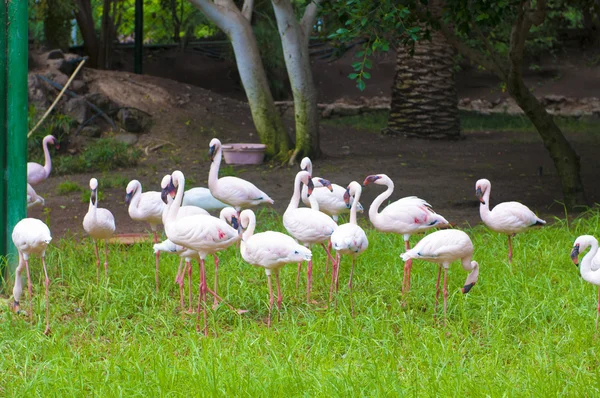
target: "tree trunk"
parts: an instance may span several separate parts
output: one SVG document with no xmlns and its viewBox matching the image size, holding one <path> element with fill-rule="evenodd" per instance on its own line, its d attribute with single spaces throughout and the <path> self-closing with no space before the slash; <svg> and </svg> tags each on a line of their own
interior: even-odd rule
<svg viewBox="0 0 600 398">
<path fill-rule="evenodd" d="M 282 160 L 288 159 L 291 143 L 283 125 L 280 115 L 274 103 L 253 31 L 249 21 L 242 14 L 232 1 L 226 0 L 220 0 L 216 3 L 206 0 L 189 0 L 200 10 L 228 36 L 232 44 L 240 77 L 246 94 L 251 111 L 254 124 L 262 143 L 267 145 L 266 153 L 267 157 Z"/>
<path fill-rule="evenodd" d="M 101 24 L 101 33 L 100 46 L 98 58 L 98 63 L 99 68 L 104 69 L 110 69 L 111 63 L 112 32 L 113 29 L 111 28 L 112 22 L 110 15 L 111 4 L 111 0 L 103 0 L 103 8 Z"/>
<path fill-rule="evenodd" d="M 545 146 L 549 153 L 554 163 L 561 182 L 564 198 L 564 202 L 567 208 L 572 208 L 577 205 L 582 205 L 587 203 L 580 175 L 580 161 L 579 157 L 554 121 L 553 117 L 549 114 L 543 106 L 527 87 L 522 79 L 518 75 L 509 77 L 507 83 L 507 87 L 510 94 L 534 125 L 541 137 Z"/>
<path fill-rule="evenodd" d="M 95 29 L 94 24 L 90 0 L 75 0 L 76 8 L 75 15 L 84 43 L 84 49 L 89 57 L 89 61 L 87 62 L 87 66 L 92 67 L 98 67 L 99 44 Z"/>
<path fill-rule="evenodd" d="M 308 48 L 309 32 L 304 32 L 301 25 L 296 18 L 292 5 L 289 0 L 272 0 L 274 10 L 282 45 L 286 67 L 292 90 L 294 101 L 296 136 L 295 150 L 290 159 L 291 165 L 297 157 L 309 156 L 314 158 L 320 156 L 319 137 L 319 115 L 317 105 L 317 92 L 313 80 Z"/>
<path fill-rule="evenodd" d="M 392 89 L 391 109 L 387 127 L 382 133 L 389 134 L 401 134 L 406 136 L 431 139 L 450 138 L 460 138 L 460 124 L 458 112 L 458 101 L 455 84 L 454 71 L 454 49 L 439 32 L 432 32 L 431 41 L 425 40 L 418 41 L 415 45 L 414 56 L 410 55 L 407 49 L 403 47 L 398 48 L 396 72 Z"/>
</svg>

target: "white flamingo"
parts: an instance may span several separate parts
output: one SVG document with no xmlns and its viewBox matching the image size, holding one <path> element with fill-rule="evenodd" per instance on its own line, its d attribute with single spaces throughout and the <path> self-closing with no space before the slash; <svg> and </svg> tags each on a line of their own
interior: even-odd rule
<svg viewBox="0 0 600 398">
<path fill-rule="evenodd" d="M 109 210 L 102 208 L 98 208 L 98 182 L 96 178 L 92 178 L 89 183 L 91 191 L 88 211 L 83 220 L 83 228 L 94 240 L 96 260 L 97 270 L 97 276 L 99 280 L 100 268 L 100 259 L 97 240 L 105 240 L 105 260 L 104 265 L 106 277 L 108 274 L 108 239 L 113 236 L 116 228 L 114 216 Z"/>
<path fill-rule="evenodd" d="M 311 196 L 319 205 L 319 210 L 331 216 L 336 223 L 338 222 L 339 214 L 350 213 L 350 208 L 353 202 L 353 197 L 348 205 L 343 199 L 347 189 L 337 184 L 331 184 L 331 192 L 326 192 L 323 190 L 315 190 Z M 306 157 L 302 159 L 300 166 L 301 169 L 307 171 L 312 177 L 313 183 L 316 183 L 319 177 L 313 177 L 313 167 L 310 158 Z M 302 201 L 306 206 L 310 206 L 310 202 L 307 193 L 307 186 L 304 184 L 301 194 Z M 357 211 L 363 213 L 363 207 L 359 202 L 357 206 Z"/>
<path fill-rule="evenodd" d="M 21 276 L 24 266 L 26 271 L 30 304 L 30 319 L 33 313 L 32 298 L 32 287 L 29 266 L 29 257 L 34 254 L 41 256 L 45 276 L 46 310 L 46 327 L 45 334 L 50 334 L 49 317 L 49 280 L 45 258 L 45 252 L 48 245 L 52 239 L 49 229 L 46 224 L 37 219 L 31 218 L 25 218 L 17 223 L 14 228 L 12 234 L 12 240 L 19 253 L 19 264 L 16 270 L 15 279 L 15 284 L 13 290 L 14 303 L 13 308 L 15 312 L 19 311 L 20 302 L 19 302 L 22 292 L 22 281 Z"/>
<path fill-rule="evenodd" d="M 185 191 L 182 204 L 184 206 L 195 206 L 207 210 L 207 211 L 220 210 L 229 206 L 213 197 L 208 188 L 202 187 L 194 187 L 196 188 L 191 188 Z"/>
<path fill-rule="evenodd" d="M 426 236 L 412 249 L 400 255 L 405 262 L 411 259 L 420 259 L 439 264 L 439 269 L 436 287 L 436 301 L 434 313 L 437 313 L 437 309 L 440 290 L 440 282 L 442 267 L 444 271 L 444 283 L 443 287 L 444 305 L 444 323 L 446 318 L 448 293 L 447 284 L 448 269 L 451 263 L 456 260 L 460 260 L 464 269 L 470 272 L 462 289 L 463 294 L 468 293 L 478 280 L 479 270 L 479 266 L 476 261 L 472 261 L 473 251 L 473 245 L 468 235 L 462 231 L 456 230 L 441 230 L 432 233 Z"/>
<path fill-rule="evenodd" d="M 349 223 L 341 225 L 335 230 L 331 236 L 331 241 L 333 249 L 337 252 L 337 259 L 333 266 L 332 282 L 330 288 L 330 301 L 331 299 L 334 285 L 337 285 L 339 275 L 340 255 L 348 255 L 352 256 L 352 266 L 350 274 L 348 286 L 352 293 L 352 279 L 356 261 L 356 257 L 368 248 L 368 240 L 364 231 L 357 223 L 357 213 L 360 196 L 361 196 L 362 188 L 359 183 L 352 181 L 347 188 L 344 197 L 345 203 L 352 203 Z M 352 302 L 352 309 L 354 314 L 353 306 Z"/>
<path fill-rule="evenodd" d="M 209 153 L 212 162 L 209 173 L 208 185 L 211 193 L 215 198 L 234 207 L 239 212 L 243 208 L 253 207 L 263 203 L 268 203 L 273 204 L 274 202 L 269 196 L 250 182 L 240 178 L 230 176 L 218 178 L 218 174 L 222 157 L 222 149 L 220 140 L 213 138 L 209 143 L 210 148 Z"/>
<path fill-rule="evenodd" d="M 596 329 L 598 329 L 598 317 L 600 313 L 600 256 L 598 256 L 598 241 L 595 237 L 588 235 L 582 235 L 575 240 L 573 248 L 571 252 L 571 260 L 579 267 L 581 276 L 586 281 L 597 286 L 598 286 L 598 301 L 596 323 Z M 579 265 L 579 255 L 585 251 L 589 246 L 590 248 L 589 252 L 584 257 Z"/>
<path fill-rule="evenodd" d="M 248 209 L 243 211 L 240 216 L 240 225 L 245 230 L 242 235 L 242 240 L 240 249 L 242 257 L 245 261 L 252 265 L 264 268 L 268 279 L 269 293 L 269 310 L 268 325 L 270 328 L 271 322 L 271 315 L 274 299 L 271 278 L 271 274 L 275 274 L 277 289 L 277 307 L 279 312 L 281 308 L 282 296 L 280 286 L 279 271 L 285 264 L 306 261 L 310 261 L 312 257 L 311 250 L 297 243 L 294 239 L 289 236 L 279 232 L 270 231 L 254 234 L 256 223 L 255 213 Z"/>
<path fill-rule="evenodd" d="M 174 243 L 185 247 L 197 253 L 199 258 L 200 274 L 198 314 L 199 319 L 201 306 L 203 307 L 204 321 L 204 334 L 208 335 L 206 304 L 206 296 L 207 290 L 205 267 L 205 259 L 207 255 L 216 253 L 221 250 L 225 249 L 240 239 L 239 233 L 226 222 L 208 215 L 197 215 L 181 218 L 177 217 L 182 201 L 185 184 L 185 179 L 183 173 L 177 170 L 172 175 L 173 181 L 170 185 L 176 189 L 176 194 L 171 188 L 171 196 L 175 195 L 174 201 L 168 210 L 165 230 L 167 237 Z"/>
<path fill-rule="evenodd" d="M 509 262 L 512 262 L 512 258 L 513 254 L 511 237 L 517 233 L 522 232 L 533 226 L 540 226 L 547 223 L 538 217 L 526 206 L 518 202 L 505 202 L 497 204 L 491 211 L 489 201 L 491 190 L 491 184 L 489 180 L 485 179 L 479 179 L 476 184 L 476 195 L 480 201 L 480 215 L 483 222 L 493 231 L 502 233 L 507 235 L 508 239 L 508 254 Z"/>
<path fill-rule="evenodd" d="M 48 147 L 48 144 L 52 144 L 55 145 L 56 149 L 59 149 L 59 144 L 55 137 L 51 135 L 48 135 L 44 137 L 42 144 L 45 157 L 45 165 L 43 166 L 40 164 L 33 162 L 27 162 L 27 182 L 33 186 L 38 184 L 48 178 L 50 174 L 52 167 L 51 159 Z"/>
<path fill-rule="evenodd" d="M 38 195 L 33 188 L 28 182 L 27 184 L 27 208 L 29 208 L 35 206 L 39 204 L 43 206 L 45 205 L 45 202 L 44 198 Z"/>
<path fill-rule="evenodd" d="M 301 171 L 296 174 L 294 185 L 294 192 L 289 204 L 283 216 L 283 224 L 287 231 L 291 235 L 299 242 L 310 248 L 315 244 L 321 244 L 331 258 L 331 254 L 323 242 L 327 242 L 332 234 L 338 227 L 331 217 L 317 210 L 310 208 L 299 208 L 301 184 L 308 185 L 308 197 L 312 194 L 314 187 L 310 174 L 306 171 Z M 310 294 L 312 283 L 312 259 L 308 261 L 307 280 L 307 301 L 310 302 Z M 301 264 L 300 262 L 298 268 L 300 270 Z"/>
<path fill-rule="evenodd" d="M 448 225 L 448 221 L 443 217 L 432 210 L 431 205 L 424 200 L 414 196 L 402 198 L 388 205 L 379 213 L 379 208 L 382 203 L 392 195 L 394 188 L 394 183 L 387 175 L 383 174 L 367 176 L 363 184 L 365 186 L 371 183 L 387 186 L 387 189 L 374 200 L 369 209 L 369 217 L 372 224 L 379 230 L 383 232 L 391 232 L 403 235 L 406 251 L 410 250 L 410 243 L 409 239 L 412 234 L 423 232 L 436 227 Z M 407 294 L 410 289 L 410 282 L 412 263 L 410 259 L 405 263 L 402 290 L 403 294 Z"/>
<path fill-rule="evenodd" d="M 157 229 L 158 225 L 162 223 L 162 216 L 165 205 L 161 198 L 161 193 L 154 191 L 142 192 L 142 184 L 137 180 L 131 180 L 126 187 L 126 194 L 125 203 L 129 205 L 128 212 L 131 218 L 135 221 L 145 222 L 149 223 L 154 236 L 154 243 L 158 243 Z M 155 277 L 156 291 L 158 294 L 159 288 L 159 266 L 160 252 L 156 252 L 155 257 Z"/>
</svg>

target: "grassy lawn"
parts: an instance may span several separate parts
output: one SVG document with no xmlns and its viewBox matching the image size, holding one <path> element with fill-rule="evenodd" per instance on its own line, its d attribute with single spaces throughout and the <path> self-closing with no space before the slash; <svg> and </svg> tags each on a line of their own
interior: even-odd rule
<svg viewBox="0 0 600 398">
<path fill-rule="evenodd" d="M 475 258 L 480 264 L 480 280 L 467 296 L 459 292 L 468 274 L 455 262 L 449 272 L 449 306 L 447 327 L 434 324 L 433 311 L 437 269 L 435 265 L 415 260 L 411 292 L 406 306 L 401 306 L 400 297 L 403 264 L 398 256 L 402 251 L 402 237 L 367 229 L 371 247 L 360 257 L 354 278 L 356 317 L 352 318 L 346 284 L 349 271 L 348 259 L 343 260 L 337 306 L 327 309 L 328 285 L 324 278 L 323 251 L 315 248 L 315 282 L 312 294 L 319 304 L 304 304 L 304 278 L 299 293 L 295 291 L 295 265 L 282 269 L 283 310 L 271 329 L 266 328 L 268 293 L 264 271 L 245 264 L 234 247 L 221 255 L 220 292 L 232 305 L 250 310 L 239 316 L 223 306 L 209 313 L 211 335 L 208 339 L 195 332 L 193 315 L 179 316 L 178 291 L 173 282 L 179 258 L 169 255 L 163 256 L 160 295 L 154 292 L 153 253 L 148 245 L 111 247 L 110 278 L 97 285 L 93 246 L 89 241 L 57 240 L 48 250 L 52 336 L 44 337 L 44 293 L 40 260 L 33 259 L 35 325 L 1 305 L 0 315 L 0 396 L 168 396 L 177 397 L 219 395 L 242 396 L 556 396 L 591 396 L 600 393 L 600 346 L 595 328 L 597 289 L 581 279 L 569 256 L 574 240 L 580 234 L 600 235 L 600 212 L 591 212 L 569 224 L 558 219 L 551 226 L 516 236 L 513 265 L 508 265 L 506 237 L 479 227 L 468 230 L 476 248 Z M 258 213 L 258 230 L 282 229 L 280 218 L 265 211 Z M 209 287 L 213 276 L 211 259 L 208 268 Z M 29 309 L 25 292 L 21 308 Z"/>
</svg>

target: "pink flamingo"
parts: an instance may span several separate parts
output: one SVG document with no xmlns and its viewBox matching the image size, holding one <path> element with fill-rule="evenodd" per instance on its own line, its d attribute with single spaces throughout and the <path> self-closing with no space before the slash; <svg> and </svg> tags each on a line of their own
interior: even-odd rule
<svg viewBox="0 0 600 398">
<path fill-rule="evenodd" d="M 493 231 L 502 233 L 507 235 L 508 239 L 508 255 L 509 263 L 512 262 L 513 251 L 512 246 L 511 237 L 518 233 L 526 230 L 533 226 L 540 226 L 547 223 L 538 217 L 526 206 L 518 202 L 505 202 L 497 204 L 491 211 L 489 207 L 489 201 L 491 190 L 491 184 L 489 180 L 485 179 L 479 179 L 476 184 L 476 195 L 480 201 L 480 215 L 483 222 Z"/>
<path fill-rule="evenodd" d="M 443 217 L 432 210 L 431 205 L 424 200 L 414 196 L 402 198 L 390 204 L 379 213 L 379 208 L 384 201 L 390 197 L 394 189 L 394 184 L 390 178 L 384 174 L 366 176 L 363 184 L 365 186 L 371 183 L 388 186 L 386 191 L 379 195 L 372 203 L 369 209 L 369 217 L 372 224 L 379 230 L 383 232 L 391 232 L 403 235 L 406 251 L 410 250 L 410 243 L 409 239 L 412 234 L 423 232 L 436 227 L 448 225 L 448 221 Z M 412 260 L 410 259 L 405 263 L 403 280 L 402 293 L 405 294 L 410 290 L 410 276 L 412 265 Z"/>
<path fill-rule="evenodd" d="M 50 174 L 52 167 L 51 159 L 48 147 L 48 144 L 54 144 L 57 150 L 60 147 L 55 137 L 51 135 L 48 135 L 44 137 L 42 144 L 45 157 L 45 165 L 43 166 L 37 163 L 33 162 L 27 162 L 27 181 L 31 186 L 36 185 L 48 178 Z"/>
<path fill-rule="evenodd" d="M 571 258 L 574 264 L 580 268 L 581 277 L 588 282 L 598 286 L 598 301 L 596 323 L 596 329 L 598 329 L 598 317 L 600 313 L 600 258 L 598 255 L 598 241 L 595 237 L 588 235 L 582 235 L 577 238 L 571 252 Z M 579 255 L 585 251 L 589 246 L 590 248 L 589 252 L 584 257 L 580 265 L 579 263 Z"/>
</svg>

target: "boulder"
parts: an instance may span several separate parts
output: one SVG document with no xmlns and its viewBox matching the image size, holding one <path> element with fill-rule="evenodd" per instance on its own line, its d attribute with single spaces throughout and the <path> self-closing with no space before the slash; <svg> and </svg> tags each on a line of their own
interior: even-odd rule
<svg viewBox="0 0 600 398">
<path fill-rule="evenodd" d="M 72 98 L 65 103 L 64 108 L 64 113 L 69 116 L 79 124 L 83 124 L 90 116 L 90 111 L 89 107 L 84 98 L 81 97 L 77 98 Z"/>
<path fill-rule="evenodd" d="M 124 143 L 129 146 L 134 145 L 136 144 L 138 140 L 138 136 L 136 134 L 130 133 L 119 133 L 114 136 L 114 138 L 117 142 L 121 142 Z"/>
<path fill-rule="evenodd" d="M 149 123 L 149 116 L 145 113 L 137 109 L 133 108 L 123 108 L 119 110 L 117 115 L 117 119 L 123 129 L 129 132 L 134 133 L 142 133 Z"/>
<path fill-rule="evenodd" d="M 55 49 L 50 51 L 49 51 L 47 55 L 47 59 L 64 59 L 64 53 L 59 49 Z"/>
</svg>

